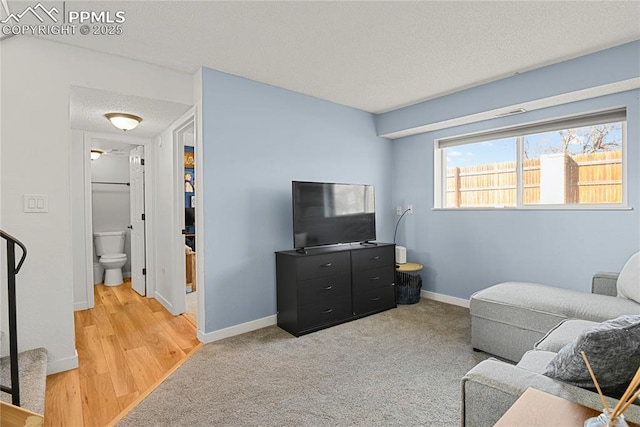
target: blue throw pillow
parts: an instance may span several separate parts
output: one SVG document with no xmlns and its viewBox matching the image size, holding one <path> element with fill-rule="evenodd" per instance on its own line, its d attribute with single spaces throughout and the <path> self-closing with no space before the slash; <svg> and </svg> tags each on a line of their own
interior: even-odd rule
<svg viewBox="0 0 640 427">
<path fill-rule="evenodd" d="M 595 390 L 595 387 L 581 354 L 584 351 L 594 372 L 596 378 L 603 393 L 613 397 L 618 397 L 624 392 L 640 365 L 640 315 L 624 315 L 615 319 L 606 321 L 592 328 L 582 332 L 577 338 L 562 348 L 547 366 L 544 375 L 583 388 Z"/>
</svg>

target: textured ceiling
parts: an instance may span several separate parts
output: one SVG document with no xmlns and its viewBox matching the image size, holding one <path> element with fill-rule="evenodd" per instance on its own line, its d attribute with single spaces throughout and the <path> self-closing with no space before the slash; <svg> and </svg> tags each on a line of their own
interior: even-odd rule
<svg viewBox="0 0 640 427">
<path fill-rule="evenodd" d="M 160 134 L 189 109 L 189 105 L 139 97 L 104 91 L 100 90 L 73 86 L 70 91 L 70 128 L 105 133 L 124 134 L 121 130 L 114 127 L 103 115 L 109 112 L 123 112 L 137 115 L 143 119 L 136 129 L 126 134 L 138 137 L 153 137 Z"/>
<path fill-rule="evenodd" d="M 495 1 L 331 2 L 225 2 L 207 1 L 67 2 L 67 8 L 94 10 L 125 10 L 126 18 L 121 36 L 49 36 L 54 40 L 143 61 L 190 73 L 204 66 L 372 112 L 382 112 L 630 41 L 640 39 L 640 1 Z"/>
<path fill-rule="evenodd" d="M 135 148 L 137 144 L 122 142 L 118 140 L 112 140 L 108 138 L 102 139 L 92 139 L 91 149 L 97 149 L 103 151 L 103 155 L 108 156 L 115 156 L 128 157 L 131 150 Z"/>
</svg>

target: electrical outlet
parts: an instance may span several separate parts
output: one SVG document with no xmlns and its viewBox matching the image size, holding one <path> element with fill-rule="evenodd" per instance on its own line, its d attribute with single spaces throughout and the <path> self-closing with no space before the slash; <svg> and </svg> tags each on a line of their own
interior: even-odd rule
<svg viewBox="0 0 640 427">
<path fill-rule="evenodd" d="M 408 212 L 406 213 L 411 214 L 413 214 L 414 213 L 413 209 L 413 205 L 408 205 L 407 208 Z"/>
<path fill-rule="evenodd" d="M 396 208 L 396 215 L 398 216 L 402 215 L 403 212 L 402 207 L 401 205 L 397 205 Z"/>
</svg>

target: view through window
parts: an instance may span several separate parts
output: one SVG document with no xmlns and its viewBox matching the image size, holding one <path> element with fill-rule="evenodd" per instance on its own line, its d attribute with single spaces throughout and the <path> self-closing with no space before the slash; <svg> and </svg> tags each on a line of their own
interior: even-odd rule
<svg viewBox="0 0 640 427">
<path fill-rule="evenodd" d="M 625 121 L 620 119 L 620 112 L 614 112 L 615 121 L 592 122 L 611 118 L 611 114 L 600 117 L 578 118 L 563 122 L 546 123 L 472 137 L 468 137 L 438 142 L 436 160 L 442 162 L 440 168 L 443 172 L 440 182 L 435 182 L 440 188 L 441 201 L 436 201 L 436 207 L 453 208 L 512 208 L 534 206 L 574 205 L 588 207 L 600 207 L 604 205 L 623 205 L 623 154 Z M 571 127 L 565 125 L 585 122 L 590 124 Z"/>
</svg>

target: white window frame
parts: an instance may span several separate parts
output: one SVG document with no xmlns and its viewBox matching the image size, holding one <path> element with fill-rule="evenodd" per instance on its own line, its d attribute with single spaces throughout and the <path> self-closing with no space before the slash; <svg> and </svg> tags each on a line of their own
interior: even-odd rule
<svg viewBox="0 0 640 427">
<path fill-rule="evenodd" d="M 626 108 L 622 107 L 588 113 L 506 127 L 487 130 L 473 133 L 441 138 L 434 140 L 434 210 L 494 210 L 498 209 L 513 210 L 625 210 L 632 209 L 628 207 L 627 162 L 627 121 Z M 562 204 L 523 204 L 523 181 L 522 164 L 524 140 L 525 135 L 612 122 L 622 122 L 622 187 L 621 192 L 622 199 L 620 203 Z M 474 207 L 446 207 L 446 148 L 499 139 L 509 137 L 516 137 L 516 206 Z"/>
</svg>

